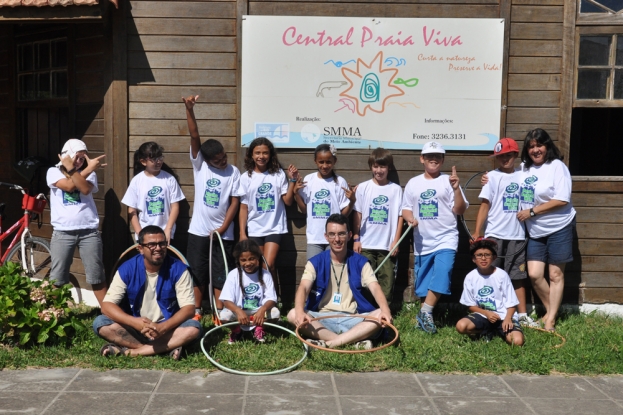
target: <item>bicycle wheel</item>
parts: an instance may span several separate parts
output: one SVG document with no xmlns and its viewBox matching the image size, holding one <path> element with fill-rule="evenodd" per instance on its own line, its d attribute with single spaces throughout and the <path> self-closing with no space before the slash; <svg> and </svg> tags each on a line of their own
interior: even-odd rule
<svg viewBox="0 0 623 415">
<path fill-rule="evenodd" d="M 25 240 L 25 249 L 26 261 L 29 269 L 25 270 L 25 272 L 30 278 L 41 279 L 48 277 L 50 272 L 51 262 L 51 256 L 49 242 L 44 239 L 36 237 L 27 237 Z M 20 241 L 12 248 L 7 257 L 7 261 L 14 262 L 22 266 L 22 246 Z"/>
</svg>

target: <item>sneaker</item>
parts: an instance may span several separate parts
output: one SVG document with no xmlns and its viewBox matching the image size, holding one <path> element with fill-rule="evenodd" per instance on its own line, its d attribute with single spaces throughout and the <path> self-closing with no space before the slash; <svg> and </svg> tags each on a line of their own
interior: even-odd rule
<svg viewBox="0 0 623 415">
<path fill-rule="evenodd" d="M 241 329 L 240 326 L 235 326 L 235 327 L 231 329 L 231 332 L 229 337 L 228 344 L 233 344 L 236 342 L 241 340 L 243 334 Z"/>
<path fill-rule="evenodd" d="M 489 343 L 493 338 L 495 334 L 493 331 L 489 330 L 485 330 L 480 334 L 480 338 L 483 340 L 487 343 Z"/>
<path fill-rule="evenodd" d="M 198 314 L 195 314 L 193 318 L 191 319 L 199 322 L 200 322 L 202 318 L 202 315 Z"/>
<path fill-rule="evenodd" d="M 519 322 L 521 326 L 536 328 L 538 328 L 539 324 L 535 321 L 528 315 L 523 316 L 519 317 Z"/>
<path fill-rule="evenodd" d="M 428 313 L 420 311 L 417 315 L 416 318 L 418 322 L 418 326 L 415 327 L 418 328 L 430 334 L 436 334 L 437 330 L 434 322 L 432 313 Z"/>
<path fill-rule="evenodd" d="M 327 346 L 325 341 L 323 340 L 311 339 L 307 339 L 307 342 L 315 346 L 320 347 L 326 348 Z"/>
<path fill-rule="evenodd" d="M 368 350 L 372 349 L 372 342 L 369 340 L 366 340 L 357 342 L 354 344 L 354 348 L 357 350 Z"/>
<path fill-rule="evenodd" d="M 259 326 L 256 326 L 253 333 L 253 339 L 256 341 L 260 343 L 264 343 L 265 341 L 264 337 L 265 333 L 263 327 Z"/>
</svg>

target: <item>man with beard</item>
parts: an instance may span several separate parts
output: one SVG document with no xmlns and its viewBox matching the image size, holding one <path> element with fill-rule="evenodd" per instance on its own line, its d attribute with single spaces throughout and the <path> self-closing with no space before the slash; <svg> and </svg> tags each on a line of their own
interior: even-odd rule
<svg viewBox="0 0 623 415">
<path fill-rule="evenodd" d="M 307 323 L 300 331 L 304 336 L 311 338 L 310 342 L 318 346 L 332 348 L 347 344 L 353 344 L 358 349 L 372 349 L 372 343 L 369 339 L 378 337 L 384 320 L 391 323 L 392 317 L 384 294 L 366 257 L 347 249 L 347 244 L 352 235 L 348 227 L 348 220 L 343 214 L 333 214 L 327 220 L 325 227 L 325 237 L 329 244 L 330 249 L 310 258 L 306 265 L 295 299 L 295 308 L 289 312 L 288 319 L 292 324 L 299 325 Z M 364 295 L 364 288 L 370 291 L 379 308 L 368 301 Z M 326 319 L 310 322 L 312 318 L 320 317 L 327 315 L 343 315 L 343 317 Z M 353 314 L 367 315 L 375 320 L 352 317 Z"/>
<path fill-rule="evenodd" d="M 185 264 L 174 258 L 167 256 L 167 241 L 163 230 L 156 226 L 146 226 L 139 233 L 139 245 L 138 250 L 140 254 L 122 264 L 115 275 L 102 304 L 102 314 L 95 319 L 93 326 L 95 333 L 109 342 L 101 348 L 100 354 L 107 357 L 121 355 L 133 356 L 140 355 L 154 355 L 168 352 L 173 360 L 180 360 L 182 347 L 198 338 L 201 332 L 201 326 L 199 322 L 192 319 L 194 315 L 194 300 L 192 280 Z"/>
</svg>

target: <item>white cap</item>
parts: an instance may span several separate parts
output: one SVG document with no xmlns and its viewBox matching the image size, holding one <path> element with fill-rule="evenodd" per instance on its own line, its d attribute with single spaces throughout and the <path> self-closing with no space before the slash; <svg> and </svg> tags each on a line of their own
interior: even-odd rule
<svg viewBox="0 0 623 415">
<path fill-rule="evenodd" d="M 441 144 L 433 141 L 432 141 L 424 144 L 424 145 L 421 152 L 422 155 L 427 154 L 436 153 L 441 154 L 445 154 L 445 150 Z"/>
<path fill-rule="evenodd" d="M 72 159 L 74 159 L 76 153 L 80 151 L 88 151 L 86 144 L 82 141 L 78 139 L 69 139 L 64 145 L 61 152 L 61 157 L 65 157 L 67 154 Z M 56 164 L 59 167 L 63 164 L 60 162 Z"/>
</svg>

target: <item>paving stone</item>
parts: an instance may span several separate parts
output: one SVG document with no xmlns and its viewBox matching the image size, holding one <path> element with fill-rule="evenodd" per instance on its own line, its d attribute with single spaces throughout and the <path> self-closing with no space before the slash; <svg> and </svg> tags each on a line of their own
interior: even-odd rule
<svg viewBox="0 0 623 415">
<path fill-rule="evenodd" d="M 63 392 L 47 411 L 45 415 L 108 415 L 136 415 L 142 412 L 149 399 L 150 394 L 146 393 L 105 393 L 95 392 Z"/>
<path fill-rule="evenodd" d="M 262 377 L 251 377 L 249 381 L 248 390 L 248 394 L 262 394 L 268 391 L 273 392 L 277 392 L 281 395 L 296 395 L 298 396 L 310 394 L 319 395 L 334 395 L 333 386 L 331 380 L 330 373 L 295 372 L 290 374 Z"/>
<path fill-rule="evenodd" d="M 597 377 L 585 378 L 586 380 L 598 389 L 603 392 L 611 398 L 616 399 L 623 397 L 623 376 L 601 376 Z"/>
<path fill-rule="evenodd" d="M 58 392 L 28 392 L 14 391 L 8 392 L 4 391 L 0 391 L 0 413 L 24 413 L 29 414 L 40 413 L 58 394 Z"/>
<path fill-rule="evenodd" d="M 528 407 L 518 398 L 513 398 L 493 396 L 487 397 L 477 397 L 479 398 L 467 397 L 441 397 L 433 398 L 434 402 L 441 414 L 482 415 L 498 415 L 502 414 L 507 415 L 526 415 L 530 413 Z"/>
<path fill-rule="evenodd" d="M 0 391 L 61 391 L 74 376 L 78 373 L 79 369 L 40 369 L 36 370 L 0 371 Z"/>
<path fill-rule="evenodd" d="M 418 378 L 430 396 L 458 396 L 473 397 L 477 396 L 490 397 L 514 397 L 514 395 L 497 376 L 489 375 L 476 376 L 470 375 L 445 375 L 417 374 Z"/>
<path fill-rule="evenodd" d="M 267 388 L 262 395 L 247 395 L 244 411 L 244 415 L 334 415 L 339 413 L 335 397 L 323 395 L 312 395 L 311 392 L 294 395 L 276 395 L 265 393 L 271 389 Z"/>
<path fill-rule="evenodd" d="M 347 415 L 351 414 L 356 415 L 366 414 L 383 415 L 388 415 L 437 414 L 429 398 L 417 397 L 391 397 L 369 396 L 350 396 L 346 397 L 339 397 L 343 415 Z"/>
<path fill-rule="evenodd" d="M 219 371 L 217 372 L 192 372 L 188 374 L 183 374 L 170 372 L 166 372 L 158 388 L 157 393 L 197 393 L 201 394 L 228 393 L 243 393 L 247 377 L 229 374 Z"/>
<path fill-rule="evenodd" d="M 364 396 L 368 395 L 381 396 L 404 396 L 408 397 L 415 396 L 425 396 L 424 392 L 412 374 L 392 372 L 377 372 L 373 373 L 341 374 L 334 374 L 335 382 L 340 395 L 355 395 Z"/>
<path fill-rule="evenodd" d="M 152 392 L 163 372 L 159 371 L 141 370 L 114 370 L 102 372 L 98 372 L 90 370 L 83 370 L 76 378 L 68 388 L 67 391 L 87 391 L 110 392 Z"/>
<path fill-rule="evenodd" d="M 539 398 L 566 397 L 580 399 L 604 399 L 604 395 L 597 390 L 597 389 L 580 377 L 546 376 L 518 375 L 501 376 L 520 397 Z"/>
<path fill-rule="evenodd" d="M 598 400 L 588 399 L 574 399 L 568 396 L 563 396 L 561 399 L 523 399 L 539 414 L 548 415 L 565 414 L 580 414 L 603 415 L 623 414 L 623 408 L 611 400 L 607 399 Z M 557 395 L 558 393 L 557 389 L 553 389 Z"/>
<path fill-rule="evenodd" d="M 244 399 L 242 392 L 244 388 L 239 395 L 225 394 L 213 394 L 209 393 L 197 394 L 178 394 L 174 395 L 170 394 L 156 394 L 146 410 L 146 414 L 169 414 L 173 415 L 180 414 L 204 414 L 227 415 L 231 414 L 240 415 L 242 412 L 242 407 Z"/>
</svg>

